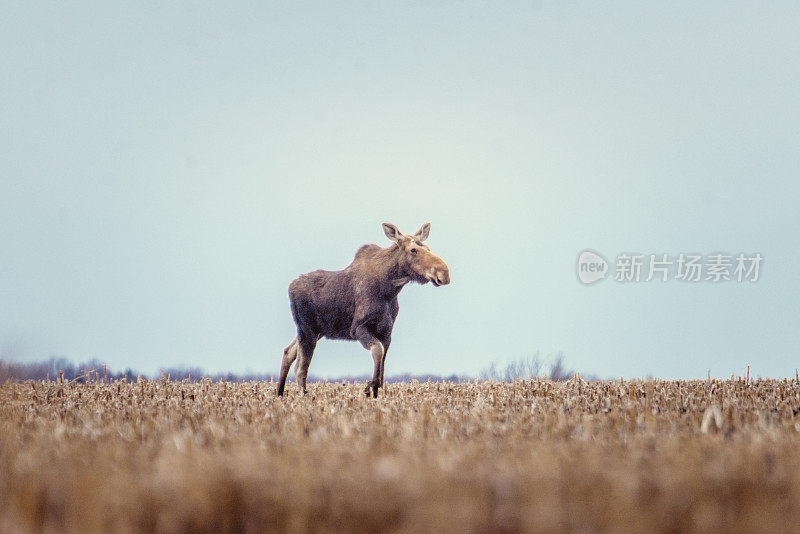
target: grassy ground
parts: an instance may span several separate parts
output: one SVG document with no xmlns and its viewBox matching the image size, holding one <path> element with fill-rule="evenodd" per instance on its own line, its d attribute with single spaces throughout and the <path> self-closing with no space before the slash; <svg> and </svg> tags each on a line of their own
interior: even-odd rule
<svg viewBox="0 0 800 534">
<path fill-rule="evenodd" d="M 363 385 L 311 384 L 307 397 L 299 397 L 293 384 L 286 399 L 275 398 L 274 384 L 146 381 L 141 383 L 88 383 L 31 382 L 0 385 L 0 532 L 375 531 L 675 532 L 800 531 L 800 389 L 796 381 L 696 381 L 557 382 L 393 383 L 377 401 L 362 397 Z"/>
</svg>

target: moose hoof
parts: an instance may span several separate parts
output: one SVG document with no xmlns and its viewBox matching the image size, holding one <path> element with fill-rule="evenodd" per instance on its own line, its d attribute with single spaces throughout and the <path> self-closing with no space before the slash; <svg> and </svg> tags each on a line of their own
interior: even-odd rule
<svg viewBox="0 0 800 534">
<path fill-rule="evenodd" d="M 369 381 L 366 386 L 364 390 L 366 397 L 372 396 L 377 399 L 378 395 L 378 383 L 375 381 Z"/>
</svg>

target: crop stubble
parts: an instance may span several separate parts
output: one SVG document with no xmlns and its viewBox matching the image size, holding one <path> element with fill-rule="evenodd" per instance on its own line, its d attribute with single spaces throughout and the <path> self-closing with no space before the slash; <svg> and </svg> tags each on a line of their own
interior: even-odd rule
<svg viewBox="0 0 800 534">
<path fill-rule="evenodd" d="M 363 398 L 363 384 L 319 383 L 309 385 L 309 395 L 301 398 L 290 384 L 287 398 L 276 398 L 273 384 L 154 381 L 67 383 L 41 381 L 0 385 L 0 532 L 11 532 L 360 531 L 615 531 L 619 532 L 716 531 L 800 531 L 800 388 L 795 380 L 584 381 L 577 378 L 566 382 L 535 380 L 389 384 L 378 400 Z"/>
</svg>

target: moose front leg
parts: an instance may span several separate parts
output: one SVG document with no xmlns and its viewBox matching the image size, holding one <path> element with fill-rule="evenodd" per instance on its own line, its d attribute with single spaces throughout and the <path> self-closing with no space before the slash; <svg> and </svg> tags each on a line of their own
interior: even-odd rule
<svg viewBox="0 0 800 534">
<path fill-rule="evenodd" d="M 380 387 L 384 387 L 384 382 L 385 366 L 386 356 L 388 352 L 390 342 L 389 338 L 383 342 L 384 347 L 384 351 L 383 356 L 381 363 L 380 378 Z"/>
<path fill-rule="evenodd" d="M 366 397 L 370 397 L 371 392 L 375 399 L 378 395 L 378 389 L 381 385 L 382 379 L 382 369 L 385 352 L 384 344 L 363 325 L 356 328 L 355 333 L 358 340 L 366 349 L 370 351 L 374 362 L 374 368 L 373 379 L 367 383 L 365 390 Z"/>
</svg>

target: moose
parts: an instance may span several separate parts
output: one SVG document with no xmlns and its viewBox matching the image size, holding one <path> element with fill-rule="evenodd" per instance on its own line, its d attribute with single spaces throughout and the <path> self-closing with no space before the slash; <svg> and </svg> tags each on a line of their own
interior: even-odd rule
<svg viewBox="0 0 800 534">
<path fill-rule="evenodd" d="M 317 270 L 300 276 L 289 284 L 290 308 L 298 330 L 295 338 L 284 350 L 276 395 L 282 396 L 290 367 L 297 360 L 295 371 L 298 386 L 302 394 L 306 394 L 306 382 L 309 366 L 318 340 L 322 338 L 359 341 L 371 354 L 374 362 L 373 378 L 368 382 L 364 391 L 367 397 L 378 397 L 378 388 L 383 386 L 385 361 L 395 320 L 399 312 L 398 295 L 403 287 L 410 282 L 425 284 L 429 282 L 438 287 L 450 283 L 449 267 L 443 259 L 432 252 L 425 242 L 430 235 L 431 223 L 426 223 L 413 235 L 403 234 L 395 224 L 383 223 L 384 234 L 394 243 L 385 249 L 375 244 L 362 245 L 357 251 L 351 265 L 340 271 Z"/>
</svg>

